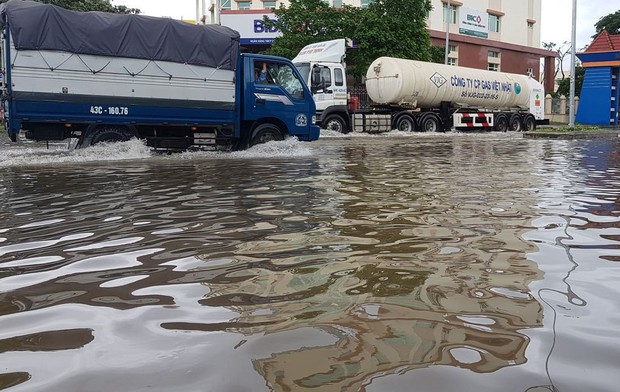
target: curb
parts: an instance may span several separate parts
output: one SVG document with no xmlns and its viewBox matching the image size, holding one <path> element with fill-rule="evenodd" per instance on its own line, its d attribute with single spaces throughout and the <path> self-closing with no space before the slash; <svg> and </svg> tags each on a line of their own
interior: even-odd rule
<svg viewBox="0 0 620 392">
<path fill-rule="evenodd" d="M 523 138 L 542 139 L 563 139 L 567 140 L 576 139 L 609 139 L 618 138 L 620 135 L 619 131 L 613 130 L 615 131 L 606 131 L 584 132 L 523 132 Z"/>
</svg>

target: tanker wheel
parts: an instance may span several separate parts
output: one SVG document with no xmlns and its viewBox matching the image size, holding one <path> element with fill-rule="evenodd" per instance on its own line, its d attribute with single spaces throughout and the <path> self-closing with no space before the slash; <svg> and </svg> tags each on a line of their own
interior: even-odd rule
<svg viewBox="0 0 620 392">
<path fill-rule="evenodd" d="M 536 128 L 536 121 L 535 117 L 531 114 L 527 114 L 529 115 L 526 115 L 523 121 L 524 131 L 529 132 L 534 131 Z"/>
<path fill-rule="evenodd" d="M 415 121 L 413 117 L 409 115 L 402 115 L 397 119 L 395 123 L 395 127 L 398 131 L 407 132 L 412 132 L 416 131 L 416 125 Z"/>
<path fill-rule="evenodd" d="M 434 115 L 427 115 L 422 118 L 421 125 L 421 130 L 424 132 L 438 132 L 441 127 L 441 123 L 439 119 L 439 118 Z"/>
<path fill-rule="evenodd" d="M 520 115 L 515 113 L 510 117 L 509 124 L 509 128 L 511 131 L 518 132 L 522 131 L 523 127 L 523 124 Z"/>
<path fill-rule="evenodd" d="M 121 127 L 107 127 L 103 128 L 100 128 L 94 131 L 90 138 L 90 146 L 100 143 L 105 143 L 122 142 L 130 140 L 132 135 L 125 129 Z"/>
<path fill-rule="evenodd" d="M 341 116 L 332 114 L 328 116 L 322 123 L 324 125 L 324 129 L 333 131 L 344 134 L 348 133 L 345 122 Z"/>
<path fill-rule="evenodd" d="M 507 132 L 509 125 L 507 116 L 504 114 L 500 114 L 495 118 L 495 123 L 494 130 L 500 132 Z"/>
<path fill-rule="evenodd" d="M 253 135 L 250 141 L 250 147 L 259 144 L 266 143 L 272 141 L 279 141 L 284 139 L 282 132 L 279 127 L 273 124 L 269 123 L 265 123 L 260 125 L 254 130 Z"/>
</svg>

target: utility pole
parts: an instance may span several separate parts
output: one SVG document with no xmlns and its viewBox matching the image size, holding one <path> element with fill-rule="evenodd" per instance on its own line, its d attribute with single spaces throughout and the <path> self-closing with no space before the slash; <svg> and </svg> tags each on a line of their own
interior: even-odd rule
<svg viewBox="0 0 620 392">
<path fill-rule="evenodd" d="M 572 25 L 571 48 L 571 62 L 570 69 L 571 67 L 570 82 L 569 123 L 569 127 L 571 128 L 575 126 L 575 67 L 576 45 L 576 32 L 577 10 L 577 0 L 573 0 L 572 9 Z"/>
<path fill-rule="evenodd" d="M 211 4 L 209 9 L 211 18 L 211 24 L 219 24 L 219 13 L 218 15 L 219 9 L 219 4 L 218 0 L 211 0 Z"/>
<path fill-rule="evenodd" d="M 444 16 L 446 19 L 446 27 L 445 48 L 445 62 L 444 62 L 447 66 L 448 62 L 449 48 L 449 32 L 452 13 L 451 12 L 451 1 L 449 0 L 447 2 L 447 11 Z"/>
</svg>

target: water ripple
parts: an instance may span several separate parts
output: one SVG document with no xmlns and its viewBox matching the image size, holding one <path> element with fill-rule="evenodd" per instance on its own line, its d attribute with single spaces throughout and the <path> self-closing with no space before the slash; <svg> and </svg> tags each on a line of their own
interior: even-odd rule
<svg viewBox="0 0 620 392">
<path fill-rule="evenodd" d="M 620 267 L 620 147 L 617 141 L 548 141 L 520 139 L 514 133 L 461 134 L 325 135 L 313 144 L 291 139 L 232 154 L 208 153 L 153 155 L 138 142 L 129 142 L 113 153 L 109 146 L 82 152 L 9 147 L 0 162 L 0 290 L 0 389 L 65 391 L 70 390 L 179 390 L 258 390 L 384 391 L 410 390 L 412 385 L 430 385 L 445 392 L 468 390 L 495 391 L 499 385 L 510 392 L 554 388 L 562 391 L 613 390 L 620 380 L 609 364 L 619 363 L 620 341 L 617 334 Z M 574 367 L 587 362 L 589 377 L 579 377 Z"/>
</svg>

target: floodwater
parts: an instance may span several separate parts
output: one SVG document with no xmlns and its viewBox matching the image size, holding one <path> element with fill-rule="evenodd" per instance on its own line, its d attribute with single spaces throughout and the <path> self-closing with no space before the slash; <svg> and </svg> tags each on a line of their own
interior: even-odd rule
<svg viewBox="0 0 620 392">
<path fill-rule="evenodd" d="M 0 389 L 14 391 L 245 391 L 570 392 L 620 391 L 620 144 L 619 140 L 528 140 L 515 133 L 409 135 L 397 134 L 348 138 L 326 135 L 313 144 L 288 140 L 230 154 L 200 153 L 153 155 L 138 141 L 71 152 L 56 145 L 47 151 L 41 144 L 0 142 Z"/>
</svg>

